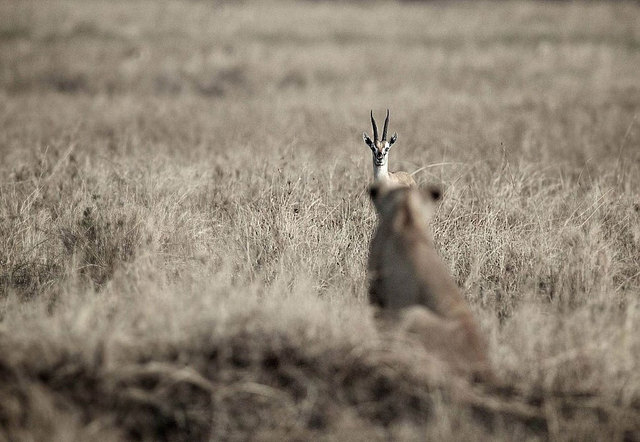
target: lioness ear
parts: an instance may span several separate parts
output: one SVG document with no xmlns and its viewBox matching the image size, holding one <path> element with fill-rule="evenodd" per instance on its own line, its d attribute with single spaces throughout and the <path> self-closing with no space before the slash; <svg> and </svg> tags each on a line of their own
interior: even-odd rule
<svg viewBox="0 0 640 442">
<path fill-rule="evenodd" d="M 421 189 L 421 192 L 423 196 L 426 200 L 439 201 L 441 200 L 442 196 L 442 191 L 440 187 L 435 185 L 430 185 L 425 188 Z"/>
<path fill-rule="evenodd" d="M 378 196 L 380 193 L 380 185 L 376 183 L 375 183 L 369 186 L 369 195 L 372 201 L 376 201 L 375 200 Z"/>
<path fill-rule="evenodd" d="M 384 181 L 380 180 L 377 180 L 371 184 L 369 188 L 369 193 L 370 197 L 374 202 L 386 196 L 391 189 L 388 184 Z"/>
</svg>

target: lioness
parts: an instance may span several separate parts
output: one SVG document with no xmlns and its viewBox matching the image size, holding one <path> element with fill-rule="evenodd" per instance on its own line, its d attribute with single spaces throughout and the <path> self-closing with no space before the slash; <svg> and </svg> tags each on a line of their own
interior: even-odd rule
<svg viewBox="0 0 640 442">
<path fill-rule="evenodd" d="M 416 335 L 428 350 L 436 352 L 457 369 L 482 375 L 488 372 L 486 345 L 472 314 L 458 288 L 435 250 L 428 223 L 432 216 L 435 202 L 441 198 L 441 191 L 435 187 L 425 189 L 391 186 L 383 182 L 376 182 L 370 188 L 370 195 L 378 214 L 378 226 L 371 241 L 368 266 L 369 286 L 369 300 L 375 306 L 379 307 L 382 319 L 400 320 L 401 329 Z"/>
</svg>

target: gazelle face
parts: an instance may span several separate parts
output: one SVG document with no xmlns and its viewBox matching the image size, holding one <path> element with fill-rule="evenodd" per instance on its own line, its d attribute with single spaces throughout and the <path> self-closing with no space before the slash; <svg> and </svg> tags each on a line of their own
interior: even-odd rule
<svg viewBox="0 0 640 442">
<path fill-rule="evenodd" d="M 365 142 L 370 148 L 372 152 L 374 165 L 378 167 L 384 166 L 387 162 L 388 158 L 388 154 L 391 146 L 397 139 L 396 133 L 389 141 L 379 141 L 375 142 L 370 139 L 366 133 L 363 133 L 363 138 Z"/>
<path fill-rule="evenodd" d="M 389 110 L 387 110 L 387 114 L 385 120 L 383 133 L 381 139 L 379 138 L 377 126 L 371 110 L 371 121 L 373 130 L 374 138 L 373 140 L 368 136 L 366 132 L 363 132 L 363 140 L 370 148 L 373 154 L 374 167 L 381 167 L 386 165 L 388 160 L 388 155 L 391 145 L 393 145 L 397 139 L 397 133 L 394 133 L 390 140 L 387 141 L 387 131 L 389 120 Z"/>
</svg>

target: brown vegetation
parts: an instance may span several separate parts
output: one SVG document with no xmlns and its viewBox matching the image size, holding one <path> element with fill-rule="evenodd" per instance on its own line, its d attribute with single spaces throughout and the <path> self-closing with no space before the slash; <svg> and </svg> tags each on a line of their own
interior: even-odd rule
<svg viewBox="0 0 640 442">
<path fill-rule="evenodd" d="M 0 440 L 236 440 L 356 440 L 637 439 L 640 429 L 640 273 L 640 153 L 639 13 L 636 5 L 625 3 L 543 3 L 521 2 L 433 4 L 272 2 L 90 1 L 65 0 L 50 2 L 0 0 Z M 372 171 L 358 134 L 370 110 L 390 107 L 403 145 L 393 164 L 414 172 L 417 183 L 440 182 L 448 191 L 432 222 L 437 249 L 489 341 L 489 356 L 504 387 L 491 389 L 452 378 L 437 359 L 415 343 L 376 330 L 366 300 L 366 256 L 376 217 L 364 191 Z"/>
</svg>

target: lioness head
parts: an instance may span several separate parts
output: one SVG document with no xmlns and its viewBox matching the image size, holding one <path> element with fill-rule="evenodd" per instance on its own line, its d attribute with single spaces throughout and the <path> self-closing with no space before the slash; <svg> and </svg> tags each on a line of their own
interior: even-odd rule
<svg viewBox="0 0 640 442">
<path fill-rule="evenodd" d="M 381 223 L 392 223 L 394 227 L 401 228 L 407 224 L 416 223 L 420 225 L 426 225 L 433 215 L 434 211 L 435 203 L 441 199 L 441 191 L 439 187 L 431 185 L 425 188 L 414 188 L 395 186 L 389 184 L 383 181 L 378 181 L 370 186 L 369 191 L 370 196 L 378 214 Z"/>
</svg>

